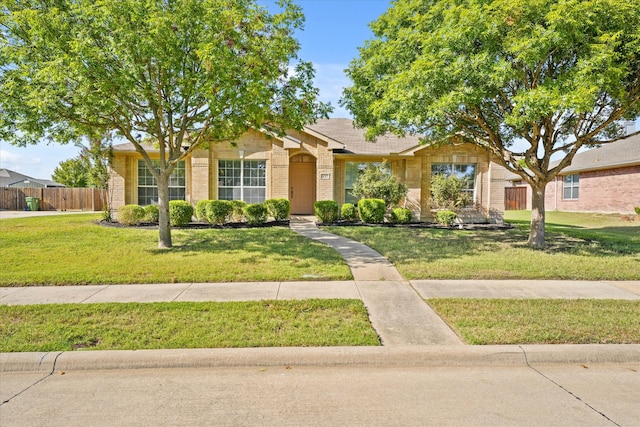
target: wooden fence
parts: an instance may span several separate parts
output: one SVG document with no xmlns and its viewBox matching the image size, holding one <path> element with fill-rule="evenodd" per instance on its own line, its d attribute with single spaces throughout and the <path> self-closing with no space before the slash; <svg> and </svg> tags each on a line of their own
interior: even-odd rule
<svg viewBox="0 0 640 427">
<path fill-rule="evenodd" d="M 527 187 L 505 187 L 505 210 L 525 210 L 527 207 L 527 202 L 526 198 L 527 192 Z"/>
<path fill-rule="evenodd" d="M 27 206 L 26 201 L 26 197 L 34 197 L 40 199 L 39 206 L 39 210 L 60 210 L 101 211 L 103 208 L 103 199 L 100 194 L 106 190 L 91 188 L 0 188 L 0 210 L 26 210 Z"/>
</svg>

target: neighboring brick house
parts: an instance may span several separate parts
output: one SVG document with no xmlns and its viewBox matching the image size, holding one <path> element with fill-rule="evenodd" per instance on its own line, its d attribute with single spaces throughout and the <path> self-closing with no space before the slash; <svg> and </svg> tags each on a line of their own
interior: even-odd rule
<svg viewBox="0 0 640 427">
<path fill-rule="evenodd" d="M 585 212 L 620 213 L 633 213 L 636 206 L 640 206 L 640 135 L 635 135 L 621 140 L 579 153 L 574 158 L 571 165 L 564 169 L 556 179 L 547 185 L 545 196 L 546 210 Z M 511 186 L 526 187 L 526 209 L 531 209 L 531 189 L 516 174 L 507 173 L 507 179 Z M 552 168 L 557 162 L 551 164 Z"/>
<path fill-rule="evenodd" d="M 290 200 L 292 214 L 313 214 L 313 203 L 318 200 L 334 200 L 341 204 L 353 200 L 349 192 L 357 173 L 368 163 L 387 162 L 393 174 L 409 187 L 408 195 L 402 203 L 412 210 L 416 219 L 427 220 L 432 218 L 430 203 L 430 178 L 432 173 L 455 173 L 466 178 L 477 209 L 470 211 L 469 217 L 501 220 L 504 206 L 504 169 L 492 160 L 487 151 L 472 145 L 462 144 L 433 147 L 421 144 L 417 136 L 400 138 L 391 135 L 380 137 L 374 144 L 365 140 L 363 130 L 355 129 L 351 119 L 323 119 L 299 132 L 291 131 L 284 138 L 270 137 L 257 130 L 249 131 L 233 144 L 213 144 L 207 149 L 196 150 L 176 170 L 170 186 L 170 198 L 183 199 L 195 205 L 201 199 L 237 199 L 252 203 L 272 198 L 285 198 Z M 114 146 L 114 159 L 110 185 L 115 209 L 126 204 L 147 204 L 157 202 L 157 189 L 153 178 L 132 145 L 128 143 Z"/>
</svg>

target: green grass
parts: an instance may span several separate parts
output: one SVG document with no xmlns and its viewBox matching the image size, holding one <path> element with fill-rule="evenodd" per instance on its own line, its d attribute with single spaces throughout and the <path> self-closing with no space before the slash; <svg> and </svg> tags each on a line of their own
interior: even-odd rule
<svg viewBox="0 0 640 427">
<path fill-rule="evenodd" d="M 429 299 L 428 302 L 434 309 L 458 334 L 468 344 L 484 345 L 503 344 L 619 344 L 640 343 L 640 301 L 604 300 L 548 300 L 544 299 L 524 300 L 462 299 Z"/>
<path fill-rule="evenodd" d="M 529 212 L 508 211 L 505 219 L 516 226 L 512 229 L 497 231 L 370 227 L 325 227 L 327 231 L 360 241 L 375 249 L 389 259 L 407 279 L 556 279 L 579 280 L 640 280 L 640 223 L 620 221 L 619 216 L 553 212 L 547 212 L 546 238 L 548 247 L 544 250 L 533 250 L 526 246 L 529 229 Z"/>
<path fill-rule="evenodd" d="M 284 227 L 237 229 L 173 229 L 174 248 L 170 250 L 157 250 L 158 231 L 153 229 L 113 228 L 97 225 L 98 214 L 80 215 L 38 217 L 19 219 L 4 219 L 0 221 L 0 257 L 2 264 L 0 275 L 0 286 L 59 285 L 196 282 L 275 281 L 312 280 L 343 280 L 352 278 L 349 268 L 337 252 L 324 244 L 307 239 Z"/>
<path fill-rule="evenodd" d="M 360 300 L 305 300 L 216 303 L 151 303 L 63 304 L 20 306 L 0 306 L 0 352 L 68 351 L 78 348 L 101 350 L 256 347 L 305 346 L 376 346 L 381 344 L 369 322 L 366 310 Z"/>
</svg>

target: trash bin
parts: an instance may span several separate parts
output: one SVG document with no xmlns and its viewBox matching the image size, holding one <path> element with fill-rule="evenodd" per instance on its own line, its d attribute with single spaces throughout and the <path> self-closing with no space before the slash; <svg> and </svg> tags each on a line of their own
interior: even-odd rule
<svg viewBox="0 0 640 427">
<path fill-rule="evenodd" d="M 31 197 L 26 197 L 25 199 L 29 211 L 38 211 L 39 209 L 39 204 L 40 200 L 39 198 Z"/>
</svg>

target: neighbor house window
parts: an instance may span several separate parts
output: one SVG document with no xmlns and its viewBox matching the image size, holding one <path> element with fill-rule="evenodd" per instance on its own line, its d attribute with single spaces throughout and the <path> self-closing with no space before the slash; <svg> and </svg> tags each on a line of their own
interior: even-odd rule
<svg viewBox="0 0 640 427">
<path fill-rule="evenodd" d="M 574 199 L 578 199 L 579 195 L 579 174 L 574 174 L 565 176 L 564 175 L 563 188 L 563 199 L 567 199 L 569 200 Z"/>
<path fill-rule="evenodd" d="M 475 197 L 476 165 L 474 164 L 435 163 L 434 163 L 433 162 L 431 170 L 431 175 L 444 175 L 447 177 L 454 175 L 463 181 L 464 185 L 462 191 L 463 191 L 469 194 L 471 200 L 475 201 Z"/>
<path fill-rule="evenodd" d="M 145 164 L 144 160 L 138 160 L 138 204 L 142 206 L 153 204 L 158 204 L 158 192 L 157 181 Z M 169 178 L 169 200 L 184 200 L 186 183 L 185 162 L 180 160 L 177 164 Z M 157 160 L 152 160 L 153 167 L 159 167 L 159 161 Z"/>
<path fill-rule="evenodd" d="M 383 167 L 391 175 L 391 169 L 389 164 L 385 162 L 346 162 L 345 191 L 345 202 L 348 203 L 357 204 L 358 200 L 353 194 L 353 185 L 360 173 L 362 173 L 368 166 Z"/>
<path fill-rule="evenodd" d="M 266 161 L 262 160 L 219 160 L 218 165 L 218 200 L 241 200 L 247 203 L 261 203 L 265 201 L 266 195 Z"/>
</svg>

